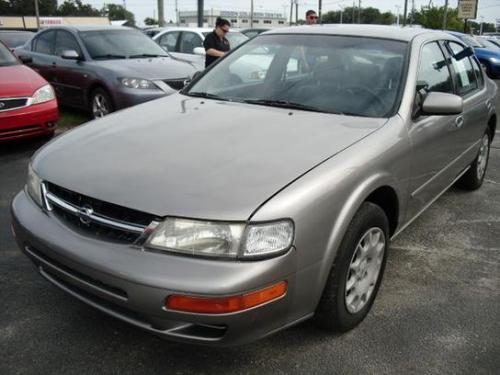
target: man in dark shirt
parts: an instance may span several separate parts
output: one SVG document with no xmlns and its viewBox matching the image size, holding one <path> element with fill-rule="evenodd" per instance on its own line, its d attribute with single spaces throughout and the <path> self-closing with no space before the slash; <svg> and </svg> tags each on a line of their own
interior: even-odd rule
<svg viewBox="0 0 500 375">
<path fill-rule="evenodd" d="M 207 67 L 215 61 L 220 57 L 224 56 L 230 49 L 229 41 L 224 36 L 229 32 L 230 24 L 228 20 L 220 18 L 217 18 L 216 22 L 216 26 L 214 30 L 206 36 L 203 44 L 206 52 L 206 56 L 205 67 Z"/>
</svg>

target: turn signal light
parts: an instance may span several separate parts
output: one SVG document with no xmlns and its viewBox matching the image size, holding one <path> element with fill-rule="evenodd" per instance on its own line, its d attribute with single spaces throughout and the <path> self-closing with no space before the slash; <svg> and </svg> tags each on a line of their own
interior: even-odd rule
<svg viewBox="0 0 500 375">
<path fill-rule="evenodd" d="M 198 313 L 216 314 L 229 313 L 244 310 L 275 300 L 285 295 L 287 290 L 287 282 L 283 281 L 272 286 L 253 292 L 244 295 L 218 298 L 175 295 L 170 295 L 166 300 L 166 307 L 171 310 Z"/>
</svg>

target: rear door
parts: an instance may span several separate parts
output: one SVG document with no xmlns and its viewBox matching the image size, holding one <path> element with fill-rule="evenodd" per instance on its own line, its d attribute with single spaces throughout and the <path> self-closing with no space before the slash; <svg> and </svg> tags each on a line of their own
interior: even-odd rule
<svg viewBox="0 0 500 375">
<path fill-rule="evenodd" d="M 463 98 L 464 106 L 464 110 L 461 117 L 463 124 L 457 142 L 460 146 L 461 152 L 467 152 L 468 148 L 473 148 L 472 152 L 466 154 L 461 162 L 462 167 L 466 167 L 472 161 L 476 154 L 477 148 L 475 145 L 481 138 L 488 122 L 488 115 L 490 107 L 492 103 L 484 98 L 485 91 L 483 73 L 474 57 L 466 55 L 464 46 L 455 42 L 449 41 L 444 43 L 450 56 L 452 72 L 453 72 L 456 93 Z"/>
<path fill-rule="evenodd" d="M 30 55 L 33 61 L 29 65 L 49 82 L 54 88 L 58 95 L 58 87 L 52 64 L 53 60 L 55 37 L 56 33 L 55 30 L 48 30 L 38 34 L 33 40 L 31 44 L 31 51 Z"/>
</svg>

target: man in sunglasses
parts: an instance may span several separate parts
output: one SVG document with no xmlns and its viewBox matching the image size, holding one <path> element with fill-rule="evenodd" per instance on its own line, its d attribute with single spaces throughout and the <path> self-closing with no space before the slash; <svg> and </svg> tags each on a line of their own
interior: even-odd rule
<svg viewBox="0 0 500 375">
<path fill-rule="evenodd" d="M 206 52 L 205 69 L 220 57 L 224 56 L 230 49 L 230 45 L 228 41 L 225 36 L 229 32 L 230 26 L 230 22 L 227 20 L 219 17 L 216 21 L 215 29 L 210 33 L 206 36 L 203 44 Z"/>
<path fill-rule="evenodd" d="M 315 11 L 313 10 L 308 10 L 306 13 L 306 25 L 312 25 L 317 24 L 318 20 L 318 17 Z"/>
</svg>

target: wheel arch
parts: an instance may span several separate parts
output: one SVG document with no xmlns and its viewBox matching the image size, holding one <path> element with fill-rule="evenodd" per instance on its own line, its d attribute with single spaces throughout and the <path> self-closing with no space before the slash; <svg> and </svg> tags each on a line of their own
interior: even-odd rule
<svg viewBox="0 0 500 375">
<path fill-rule="evenodd" d="M 492 141 L 494 139 L 496 131 L 497 125 L 497 119 L 496 114 L 492 114 L 488 121 L 488 129 L 490 130 L 490 134 L 491 138 L 490 141 Z"/>
<path fill-rule="evenodd" d="M 92 95 L 95 90 L 99 88 L 104 90 L 108 95 L 111 101 L 114 108 L 116 107 L 115 104 L 115 98 L 114 98 L 112 90 L 110 90 L 103 82 L 97 81 L 93 81 L 95 82 L 92 82 L 88 89 L 86 96 L 87 100 L 87 108 L 89 108 L 91 104 L 92 100 Z"/>
</svg>

